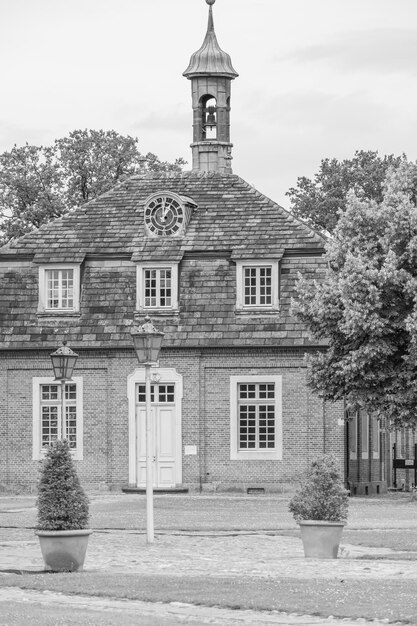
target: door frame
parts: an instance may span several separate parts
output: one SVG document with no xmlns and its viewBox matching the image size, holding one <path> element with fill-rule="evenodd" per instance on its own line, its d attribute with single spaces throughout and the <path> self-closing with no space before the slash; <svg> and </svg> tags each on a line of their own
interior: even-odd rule
<svg viewBox="0 0 417 626">
<path fill-rule="evenodd" d="M 128 376 L 127 383 L 128 409 L 128 473 L 129 486 L 137 486 L 137 444 L 136 399 L 135 390 L 138 383 L 145 383 L 145 367 L 137 368 Z M 182 409 L 183 387 L 183 377 L 174 368 L 167 368 L 151 367 L 151 382 L 154 375 L 158 376 L 158 383 L 175 383 L 175 422 L 176 426 L 175 441 L 176 454 L 175 456 L 176 478 L 176 484 L 182 484 Z"/>
</svg>

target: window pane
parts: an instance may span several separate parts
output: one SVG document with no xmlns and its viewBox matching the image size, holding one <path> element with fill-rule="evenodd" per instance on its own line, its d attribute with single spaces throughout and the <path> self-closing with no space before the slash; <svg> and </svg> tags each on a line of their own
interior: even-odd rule
<svg viewBox="0 0 417 626">
<path fill-rule="evenodd" d="M 58 406 L 43 406 L 41 409 L 41 447 L 46 448 L 50 446 L 57 439 L 58 435 Z"/>
<path fill-rule="evenodd" d="M 156 269 L 144 269 L 144 307 L 163 308 L 171 307 L 172 303 L 172 272 L 170 268 Z"/>
<path fill-rule="evenodd" d="M 158 401 L 161 403 L 173 403 L 174 401 L 174 385 L 159 385 L 158 388 Z"/>
<path fill-rule="evenodd" d="M 256 266 L 252 267 L 243 267 L 243 289 L 244 305 L 249 306 L 268 306 L 272 305 L 272 266 Z"/>
<path fill-rule="evenodd" d="M 379 433 L 380 427 L 379 421 L 376 417 L 372 417 L 372 447 L 375 459 L 379 456 L 380 446 L 380 431 Z"/>
<path fill-rule="evenodd" d="M 366 412 L 361 410 L 360 412 L 361 420 L 361 449 L 362 455 L 367 457 L 369 452 L 369 417 Z"/>
<path fill-rule="evenodd" d="M 255 398 L 257 394 L 256 393 L 257 389 L 257 385 L 248 385 L 248 398 Z"/>
<path fill-rule="evenodd" d="M 58 398 L 58 385 L 42 385 L 41 388 L 41 396 L 42 400 L 57 400 Z"/>
<path fill-rule="evenodd" d="M 66 406 L 66 439 L 68 440 L 69 446 L 72 450 L 76 448 L 76 406 Z"/>
<path fill-rule="evenodd" d="M 74 305 L 74 269 L 66 269 L 64 270 L 46 270 L 46 307 L 50 309 L 71 309 Z"/>
<path fill-rule="evenodd" d="M 349 421 L 349 450 L 352 455 L 356 455 L 357 451 L 357 415 L 356 413 L 351 416 L 351 418 Z"/>
<path fill-rule="evenodd" d="M 75 400 L 76 398 L 76 385 L 74 384 L 66 384 L 65 387 L 65 396 L 66 400 Z"/>
<path fill-rule="evenodd" d="M 41 385 L 40 390 L 41 447 L 44 449 L 51 445 L 58 437 L 61 437 L 61 430 L 62 426 L 61 421 L 62 408 L 61 389 L 60 385 L 52 384 Z M 68 440 L 71 449 L 76 449 L 77 445 L 77 407 L 76 403 L 77 393 L 77 387 L 75 383 L 65 385 L 65 419 L 63 436 Z"/>
<path fill-rule="evenodd" d="M 266 404 L 264 400 L 275 399 L 275 385 L 272 383 L 263 383 L 245 384 L 243 383 L 238 385 L 238 395 L 239 401 L 238 413 L 239 449 L 275 449 L 275 404 Z M 249 405 L 248 400 L 251 401 Z"/>
<path fill-rule="evenodd" d="M 62 270 L 62 308 L 69 308 L 73 307 L 73 270 L 72 269 L 68 270 Z"/>
<path fill-rule="evenodd" d="M 59 272 L 57 271 L 48 270 L 46 273 L 47 285 L 47 308 L 59 308 Z"/>
<path fill-rule="evenodd" d="M 171 272 L 170 268 L 165 270 L 160 270 L 160 306 L 163 307 L 171 306 Z"/>
<path fill-rule="evenodd" d="M 244 270 L 244 301 L 245 305 L 256 305 L 256 295 L 257 273 L 257 268 L 246 267 Z"/>
<path fill-rule="evenodd" d="M 259 292 L 260 296 L 259 305 L 268 305 L 272 303 L 272 292 L 271 288 L 272 278 L 272 267 L 259 267 L 259 281 L 260 285 Z"/>
<path fill-rule="evenodd" d="M 175 401 L 175 386 L 173 385 L 167 385 L 167 402 L 172 403 Z"/>
<path fill-rule="evenodd" d="M 137 388 L 138 390 L 138 394 L 137 399 L 138 403 L 146 403 L 146 385 L 144 384 L 138 384 Z M 155 385 L 151 385 L 151 402 L 154 402 L 155 398 Z"/>
</svg>

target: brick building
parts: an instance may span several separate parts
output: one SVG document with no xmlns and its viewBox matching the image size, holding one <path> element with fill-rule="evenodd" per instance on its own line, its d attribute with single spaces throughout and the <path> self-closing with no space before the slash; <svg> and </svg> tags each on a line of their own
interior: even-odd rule
<svg viewBox="0 0 417 626">
<path fill-rule="evenodd" d="M 139 487 L 145 485 L 144 426 L 144 368 L 137 365 L 130 334 L 132 323 L 142 322 L 147 313 L 165 335 L 158 365 L 152 369 L 153 431 L 155 488 L 168 489 L 180 486 L 201 489 L 259 488 L 281 491 L 293 483 L 317 453 L 334 451 L 344 466 L 346 458 L 343 405 L 322 403 L 307 387 L 304 354 L 317 349 L 304 326 L 291 315 L 290 306 L 298 271 L 317 279 L 323 267 L 324 239 L 236 175 L 231 169 L 230 114 L 231 83 L 237 76 L 229 57 L 218 45 L 213 25 L 212 6 L 210 2 L 207 36 L 183 74 L 191 81 L 193 118 L 192 171 L 176 174 L 145 174 L 135 176 L 93 201 L 0 249 L 0 486 L 4 489 L 31 488 L 36 484 L 38 462 L 50 442 L 60 433 L 60 387 L 53 377 L 49 354 L 57 348 L 64 336 L 79 356 L 72 380 L 65 387 L 65 428 L 83 484 L 93 487 Z"/>
</svg>

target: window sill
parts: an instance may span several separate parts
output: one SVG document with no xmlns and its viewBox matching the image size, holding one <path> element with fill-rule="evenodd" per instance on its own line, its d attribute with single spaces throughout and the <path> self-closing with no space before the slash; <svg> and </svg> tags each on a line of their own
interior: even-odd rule
<svg viewBox="0 0 417 626">
<path fill-rule="evenodd" d="M 75 449 L 71 449 L 70 452 L 71 456 L 73 460 L 83 460 L 83 454 L 81 450 Z M 43 460 L 46 458 L 47 450 L 41 448 L 40 453 L 33 457 L 33 460 Z"/>
<path fill-rule="evenodd" d="M 282 458 L 275 448 L 274 450 L 262 451 L 257 450 L 251 451 L 233 451 L 230 456 L 230 460 L 255 461 L 282 460 Z"/>
<path fill-rule="evenodd" d="M 135 315 L 146 315 L 158 317 L 175 317 L 179 315 L 179 309 L 169 309 L 171 310 L 163 309 L 154 309 L 143 308 L 135 310 Z"/>
<path fill-rule="evenodd" d="M 78 311 L 63 311 L 58 310 L 54 311 L 37 311 L 37 316 L 41 318 L 67 317 L 72 318 L 80 317 L 81 313 Z"/>
<path fill-rule="evenodd" d="M 255 308 L 245 308 L 241 309 L 235 308 L 234 313 L 238 316 L 255 316 L 259 317 L 266 316 L 275 316 L 280 313 L 280 308 L 275 308 L 265 309 L 259 308 L 253 307 Z"/>
</svg>

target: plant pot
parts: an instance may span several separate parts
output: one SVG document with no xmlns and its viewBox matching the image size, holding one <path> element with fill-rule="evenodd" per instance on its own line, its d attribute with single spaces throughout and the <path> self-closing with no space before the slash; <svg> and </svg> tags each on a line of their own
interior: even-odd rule
<svg viewBox="0 0 417 626">
<path fill-rule="evenodd" d="M 342 522 L 333 522 L 313 520 L 304 520 L 299 522 L 305 557 L 312 558 L 337 558 L 338 551 L 344 525 L 346 525 Z"/>
<path fill-rule="evenodd" d="M 73 530 L 51 531 L 41 530 L 35 531 L 39 538 L 41 550 L 46 570 L 58 572 L 62 572 L 81 571 L 83 568 L 89 536 L 93 531 L 90 529 L 83 529 L 81 530 Z"/>
</svg>

